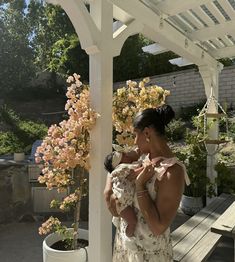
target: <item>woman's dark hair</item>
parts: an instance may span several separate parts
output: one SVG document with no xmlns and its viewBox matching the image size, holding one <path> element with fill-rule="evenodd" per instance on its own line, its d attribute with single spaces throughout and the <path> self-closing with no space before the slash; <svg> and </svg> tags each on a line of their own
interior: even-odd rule
<svg viewBox="0 0 235 262">
<path fill-rule="evenodd" d="M 149 108 L 144 110 L 136 115 L 133 125 L 135 129 L 139 129 L 139 130 L 143 131 L 145 127 L 153 127 L 158 134 L 160 135 L 164 135 L 165 133 L 165 128 L 175 116 L 175 113 L 171 106 L 167 105 L 162 105 L 162 106 L 155 108 Z"/>
<path fill-rule="evenodd" d="M 106 170 L 106 172 L 107 170 L 110 174 L 114 169 L 112 165 L 113 153 L 108 154 L 105 158 L 104 162 L 104 166 Z"/>
</svg>

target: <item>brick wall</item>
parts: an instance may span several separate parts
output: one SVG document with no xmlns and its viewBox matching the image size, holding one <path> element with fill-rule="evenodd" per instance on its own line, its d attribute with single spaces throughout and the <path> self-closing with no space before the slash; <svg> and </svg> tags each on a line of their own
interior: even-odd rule
<svg viewBox="0 0 235 262">
<path fill-rule="evenodd" d="M 151 77 L 151 83 L 161 86 L 166 89 L 171 91 L 171 94 L 168 98 L 168 103 L 177 111 L 182 107 L 184 107 L 196 104 L 206 99 L 204 87 L 202 79 L 199 73 L 196 69 L 191 69 L 189 70 L 185 70 Z M 219 101 L 223 107 L 226 102 L 228 107 L 235 106 L 235 66 L 230 66 L 224 68 L 221 73 L 219 81 Z M 122 83 L 115 83 L 113 88 L 117 88 L 124 85 Z"/>
</svg>

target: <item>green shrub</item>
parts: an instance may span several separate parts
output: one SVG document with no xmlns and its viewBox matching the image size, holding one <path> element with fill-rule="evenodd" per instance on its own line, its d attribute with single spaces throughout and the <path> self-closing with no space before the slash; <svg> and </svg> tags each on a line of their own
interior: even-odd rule
<svg viewBox="0 0 235 262">
<path fill-rule="evenodd" d="M 225 163 L 218 162 L 216 166 L 215 165 L 215 170 L 216 170 L 218 175 L 217 177 L 218 195 L 222 194 L 220 193 L 225 193 L 234 194 L 235 192 L 235 176 L 232 175 L 232 171 L 227 167 Z"/>
<path fill-rule="evenodd" d="M 15 152 L 17 152 L 21 151 L 23 150 L 20 150 L 24 148 L 24 144 L 11 132 L 0 132 L 0 155 L 11 154 Z"/>
<path fill-rule="evenodd" d="M 170 141 L 177 141 L 183 139 L 185 134 L 186 128 L 185 123 L 180 119 L 176 119 L 169 123 L 166 129 L 166 135 Z"/>
<path fill-rule="evenodd" d="M 184 195 L 190 196 L 197 197 L 206 195 L 206 187 L 211 185 L 209 180 L 206 175 L 206 151 L 203 142 L 201 142 L 201 137 L 195 132 L 187 130 L 185 140 L 186 146 L 174 149 L 176 156 L 185 164 L 188 175 L 190 179 L 191 184 L 185 187 Z"/>
<path fill-rule="evenodd" d="M 26 133 L 28 137 L 28 139 L 32 142 L 33 142 L 38 139 L 43 139 L 46 134 L 48 129 L 46 125 L 41 123 L 37 123 L 32 121 L 27 120 L 29 121 L 24 120 L 19 122 L 19 129 Z"/>
<path fill-rule="evenodd" d="M 194 105 L 185 107 L 181 107 L 180 110 L 179 116 L 182 120 L 187 121 L 191 120 L 192 117 L 198 115 L 198 114 L 201 110 L 203 107 L 205 103 L 205 101 L 202 101 Z"/>
<path fill-rule="evenodd" d="M 10 153 L 19 152 L 19 151 L 27 153 L 31 150 L 32 145 L 35 140 L 42 139 L 47 133 L 47 126 L 44 124 L 31 121 L 27 120 L 23 120 L 11 109 L 4 105 L 0 111 L 0 118 L 8 127 L 8 132 L 1 133 L 1 154 L 5 154 Z"/>
<path fill-rule="evenodd" d="M 231 141 L 231 142 L 225 144 L 219 152 L 218 155 L 218 161 L 221 163 L 225 164 L 227 166 L 233 166 L 235 163 L 235 146 L 234 142 Z"/>
<path fill-rule="evenodd" d="M 229 125 L 228 123 L 229 127 L 228 126 L 229 129 L 229 134 L 232 138 L 235 143 L 235 119 L 232 120 L 234 121 L 229 120 Z"/>
</svg>

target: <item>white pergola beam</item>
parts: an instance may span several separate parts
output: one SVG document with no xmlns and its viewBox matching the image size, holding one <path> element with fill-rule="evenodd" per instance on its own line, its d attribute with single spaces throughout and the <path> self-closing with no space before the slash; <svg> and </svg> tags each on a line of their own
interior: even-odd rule
<svg viewBox="0 0 235 262">
<path fill-rule="evenodd" d="M 204 25 L 192 12 L 188 10 L 189 11 L 187 11 L 183 13 L 184 17 L 188 19 L 191 23 L 197 27 L 197 29 L 200 29 L 204 27 Z"/>
<path fill-rule="evenodd" d="M 230 18 L 231 20 L 234 19 L 235 19 L 235 12 L 233 8 L 229 2 L 228 0 L 220 0 L 219 3 L 220 3 L 222 7 Z"/>
<path fill-rule="evenodd" d="M 114 23 L 113 21 L 113 33 L 117 31 L 118 30 L 123 27 L 124 23 L 123 25 L 123 22 L 119 21 L 115 21 Z"/>
<path fill-rule="evenodd" d="M 174 16 L 175 15 L 186 11 L 190 9 L 192 9 L 201 5 L 206 4 L 212 1 L 213 0 L 173 0 L 175 1 L 170 0 L 166 0 L 157 4 L 156 7 L 158 9 L 162 12 L 170 16 Z"/>
<path fill-rule="evenodd" d="M 226 46 L 218 39 L 220 38 L 214 38 L 216 39 L 211 39 L 213 43 L 217 46 L 219 47 L 217 48 L 223 48 Z"/>
<path fill-rule="evenodd" d="M 106 178 L 103 164 L 104 158 L 112 149 L 112 98 L 113 92 L 112 88 L 113 84 L 113 56 L 111 46 L 112 48 L 113 24 L 113 7 L 109 2 L 101 0 L 95 0 L 90 3 L 90 14 L 95 24 L 100 32 L 100 52 L 98 53 L 89 55 L 89 79 L 91 102 L 92 106 L 100 115 L 94 128 L 91 133 L 91 145 L 90 158 L 91 168 L 89 174 L 89 246 L 88 250 L 89 262 L 110 262 L 112 258 L 112 249 L 111 216 L 104 201 L 103 194 Z"/>
<path fill-rule="evenodd" d="M 169 61 L 171 64 L 176 65 L 180 67 L 189 66 L 187 65 L 192 65 L 193 63 L 189 61 L 188 60 L 181 57 L 178 58 L 172 59 L 169 60 Z"/>
<path fill-rule="evenodd" d="M 231 46 L 231 47 L 222 48 L 215 50 L 211 52 L 210 53 L 215 57 L 218 59 L 223 58 L 228 58 L 235 57 L 235 46 Z"/>
<path fill-rule="evenodd" d="M 223 15 L 219 10 L 215 4 L 215 3 L 211 1 L 212 2 L 207 3 L 206 7 L 208 8 L 208 9 L 217 20 L 221 23 L 225 22 L 226 20 L 226 19 Z"/>
<path fill-rule="evenodd" d="M 193 11 L 206 25 L 211 26 L 215 25 L 214 21 L 203 11 L 201 7 L 197 7 L 193 9 Z"/>
<path fill-rule="evenodd" d="M 190 34 L 189 33 L 189 38 L 193 40 L 194 41 L 200 40 L 201 41 L 205 41 L 213 38 L 220 37 L 224 37 L 222 36 L 228 35 L 234 32 L 235 28 L 235 22 L 233 19 L 232 21 L 228 21 L 223 23 L 212 26 L 202 29 L 196 31 Z"/>
<path fill-rule="evenodd" d="M 120 7 L 114 5 L 113 8 L 113 17 L 116 19 L 122 21 L 124 24 L 131 23 L 129 22 L 133 20 L 133 17 L 132 17 L 127 13 L 123 10 L 119 8 Z"/>
<path fill-rule="evenodd" d="M 178 31 L 168 23 L 164 21 L 163 24 L 159 16 L 147 7 L 142 3 L 138 1 L 134 0 L 108 0 L 120 8 L 136 19 L 144 24 L 144 30 L 141 32 L 154 41 L 159 43 L 159 44 L 194 63 L 197 65 L 211 64 L 209 65 L 214 66 L 218 63 L 215 59 L 208 54 L 201 48 L 188 39 L 186 39 L 186 36 Z M 136 8 L 131 8 L 134 6 Z"/>
<path fill-rule="evenodd" d="M 220 37 L 226 45 L 226 46 L 230 47 L 228 46 L 233 46 L 234 44 L 232 40 L 231 42 L 231 39 L 226 36 L 222 37 Z"/>
<path fill-rule="evenodd" d="M 147 46 L 142 47 L 143 52 L 149 53 L 153 55 L 155 55 L 163 53 L 169 51 L 169 50 L 164 47 L 163 47 L 156 43 L 152 44 L 151 44 Z"/>
<path fill-rule="evenodd" d="M 188 30 L 187 28 L 187 31 L 191 32 L 189 31 L 194 31 L 195 30 L 194 26 L 190 25 L 192 24 L 187 21 L 188 20 L 183 19 L 185 18 L 180 15 L 176 15 L 176 16 L 184 26 L 188 26 L 186 27 L 190 29 Z"/>
<path fill-rule="evenodd" d="M 218 101 L 219 91 L 219 75 L 222 69 L 223 69 L 223 65 L 218 63 L 218 66 L 213 68 L 212 67 L 204 66 L 200 66 L 199 69 L 200 74 L 204 83 L 205 91 L 207 98 L 209 98 L 211 94 L 212 89 L 213 90 L 213 94 Z M 217 187 L 215 183 L 217 177 L 217 173 L 214 168 L 217 162 L 217 158 L 212 154 L 216 149 L 216 145 L 207 145 L 207 149 L 209 154 L 207 156 L 207 176 L 212 183 L 214 183 L 213 189 L 214 189 L 217 194 Z M 212 139 L 218 139 L 219 128 L 218 127 L 218 122 L 217 120 L 208 130 L 208 134 L 211 140 Z M 216 104 L 211 102 L 208 106 L 208 113 L 218 113 L 218 108 Z M 207 197 L 207 204 L 211 203 L 212 198 L 211 197 Z"/>
<path fill-rule="evenodd" d="M 77 34 L 78 34 L 81 45 L 82 48 L 88 53 L 95 53 L 99 52 L 100 33 L 94 22 L 91 17 L 85 5 L 82 1 L 70 0 L 71 1 L 55 0 L 47 0 L 47 2 L 54 4 L 59 5 L 62 7 L 69 17 L 74 27 Z"/>
<path fill-rule="evenodd" d="M 116 30 L 113 34 L 113 45 L 109 48 L 113 48 L 112 49 L 113 56 L 117 56 L 120 54 L 121 50 L 122 47 L 124 43 L 129 36 L 137 34 L 142 30 L 143 26 L 142 24 L 135 20 L 132 21 L 132 22 L 127 25 L 123 24 L 123 26 Z"/>
</svg>

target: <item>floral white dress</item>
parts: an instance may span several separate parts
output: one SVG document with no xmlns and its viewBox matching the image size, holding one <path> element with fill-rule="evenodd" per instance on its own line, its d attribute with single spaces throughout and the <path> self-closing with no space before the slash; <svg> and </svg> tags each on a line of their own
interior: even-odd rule
<svg viewBox="0 0 235 262">
<path fill-rule="evenodd" d="M 132 245 L 125 246 L 126 241 L 125 228 L 125 221 L 121 218 L 119 218 L 119 222 L 116 233 L 113 254 L 113 262 L 173 262 L 173 252 L 171 239 L 170 232 L 170 227 L 162 234 L 158 236 L 153 235 L 140 211 L 138 206 L 138 202 L 136 196 L 135 197 L 134 204 L 136 213 L 138 220 L 137 226 L 134 235 L 132 239 Z M 162 160 L 159 167 L 155 168 L 155 175 L 147 182 L 146 186 L 153 201 L 156 197 L 155 183 L 156 179 L 161 180 L 164 175 L 169 167 L 177 163 L 184 168 L 185 178 L 186 184 L 190 184 L 184 165 L 175 158 L 165 158 L 161 157 Z"/>
</svg>

